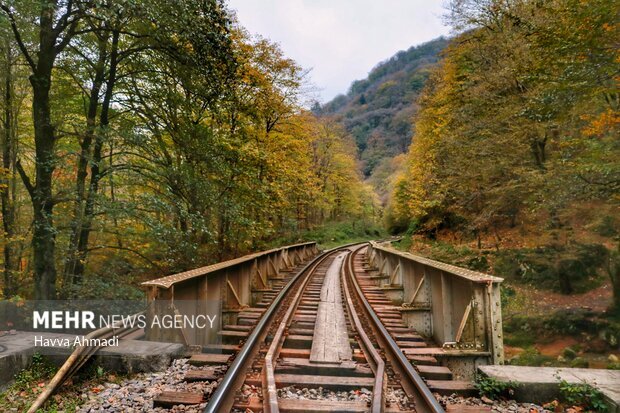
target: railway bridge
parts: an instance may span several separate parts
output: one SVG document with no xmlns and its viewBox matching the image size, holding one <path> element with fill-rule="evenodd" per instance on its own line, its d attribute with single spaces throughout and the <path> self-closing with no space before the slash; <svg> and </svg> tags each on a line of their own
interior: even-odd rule
<svg viewBox="0 0 620 413">
<path fill-rule="evenodd" d="M 434 412 L 443 411 L 433 394 L 474 394 L 475 390 L 472 383 L 477 366 L 503 363 L 502 321 L 499 287 L 502 279 L 395 250 L 388 242 L 372 242 L 349 245 L 321 252 L 314 242 L 282 247 L 146 282 L 149 317 L 166 314 L 194 317 L 206 312 L 217 315 L 216 329 L 148 328 L 145 333 L 148 340 L 181 342 L 193 351 L 188 363 L 202 369 L 188 373 L 193 381 L 213 375 L 208 366 L 227 365 L 227 370 L 204 411 L 346 411 L 399 411 Z M 290 390 L 299 388 L 341 391 L 363 390 L 371 395 L 363 400 L 305 400 L 290 398 Z M 203 401 L 202 396 L 170 391 L 154 402 L 162 406 Z"/>
</svg>

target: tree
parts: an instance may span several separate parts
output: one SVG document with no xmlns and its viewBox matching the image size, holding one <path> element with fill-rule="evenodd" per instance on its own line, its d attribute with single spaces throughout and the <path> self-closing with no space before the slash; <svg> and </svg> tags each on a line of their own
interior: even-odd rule
<svg viewBox="0 0 620 413">
<path fill-rule="evenodd" d="M 25 28 L 21 27 L 29 18 L 23 14 L 26 10 L 17 8 L 6 2 L 0 2 L 0 7 L 8 19 L 15 40 L 23 57 L 31 71 L 30 80 L 33 94 L 32 103 L 35 149 L 35 177 L 33 181 L 18 160 L 16 167 L 31 198 L 33 210 L 33 233 L 32 242 L 34 261 L 35 299 L 54 299 L 56 295 L 56 267 L 55 263 L 56 241 L 56 233 L 53 220 L 53 211 L 56 201 L 53 192 L 53 175 L 56 165 L 56 156 L 55 147 L 58 137 L 52 121 L 52 112 L 50 104 L 50 93 L 52 85 L 52 74 L 58 57 L 79 32 L 79 25 L 92 6 L 90 2 L 70 0 L 66 2 L 53 0 L 35 4 L 38 23 L 35 28 L 29 27 Z M 36 39 L 26 43 L 26 36 Z M 32 37 L 28 30 L 34 30 Z"/>
<path fill-rule="evenodd" d="M 34 296 L 37 300 L 100 294 L 95 285 L 116 284 L 119 277 L 148 271 L 169 272 L 187 269 L 268 246 L 280 237 L 298 237 L 298 229 L 310 229 L 327 221 L 372 215 L 373 203 L 362 200 L 368 193 L 356 172 L 357 166 L 349 136 L 335 125 L 320 120 L 303 108 L 306 98 L 305 71 L 268 40 L 250 37 L 236 22 L 221 0 L 91 1 L 62 0 L 49 2 L 1 1 L 0 33 L 8 46 L 0 45 L 2 71 L 0 128 L 4 170 L 0 171 L 0 194 L 4 232 L 4 276 L 2 282 L 5 294 L 31 295 L 30 274 L 34 273 Z M 32 117 L 20 112 L 22 102 L 32 102 Z M 115 291 L 111 295 L 134 296 L 135 292 Z M 21 240 L 31 241 L 31 248 L 23 248 Z M 57 283 L 56 267 L 63 269 Z"/>
<path fill-rule="evenodd" d="M 0 65 L 4 74 L 0 88 L 2 96 L 0 120 L 1 118 L 1 131 L 0 144 L 2 155 L 2 170 L 0 174 L 0 194 L 2 217 L 5 243 L 4 248 L 4 297 L 11 297 L 16 291 L 15 278 L 19 270 L 20 244 L 17 240 L 18 236 L 17 207 L 16 163 L 18 146 L 17 141 L 18 110 L 20 106 L 17 83 L 22 79 L 18 79 L 18 63 L 14 44 L 11 40 L 8 27 L 1 27 Z"/>
<path fill-rule="evenodd" d="M 450 45 L 441 64 L 434 72 L 425 90 L 415 124 L 415 134 L 406 165 L 392 196 L 391 209 L 397 220 L 414 220 L 430 231 L 450 227 L 475 234 L 492 233 L 499 247 L 498 228 L 505 225 L 514 226 L 519 215 L 544 208 L 553 211 L 572 201 L 588 199 L 606 199 L 616 190 L 620 171 L 612 158 L 618 156 L 617 139 L 613 138 L 619 124 L 612 112 L 617 111 L 617 93 L 613 91 L 617 82 L 617 67 L 612 35 L 617 7 L 605 0 L 587 4 L 575 1 L 568 6 L 562 1 L 509 3 L 483 0 L 459 1 L 451 3 L 451 18 L 455 29 L 464 31 Z"/>
</svg>

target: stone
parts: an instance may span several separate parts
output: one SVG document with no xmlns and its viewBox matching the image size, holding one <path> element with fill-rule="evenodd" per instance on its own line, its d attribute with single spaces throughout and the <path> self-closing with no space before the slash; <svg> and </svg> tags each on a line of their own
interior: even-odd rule
<svg viewBox="0 0 620 413">
<path fill-rule="evenodd" d="M 585 359 L 581 357 L 575 357 L 571 362 L 571 367 L 576 368 L 588 368 L 589 366 L 589 362 Z"/>
<path fill-rule="evenodd" d="M 565 347 L 562 353 L 562 354 L 564 358 L 570 360 L 571 360 L 578 356 L 577 355 L 576 351 L 570 347 Z"/>
<path fill-rule="evenodd" d="M 482 396 L 481 399 L 481 401 L 485 403 L 485 404 L 489 404 L 490 405 L 494 404 L 494 401 L 489 398 L 485 396 Z"/>
</svg>

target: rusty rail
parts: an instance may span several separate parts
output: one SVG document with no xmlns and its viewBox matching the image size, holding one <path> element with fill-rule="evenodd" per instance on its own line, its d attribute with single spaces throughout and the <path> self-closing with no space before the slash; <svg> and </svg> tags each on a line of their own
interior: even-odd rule
<svg viewBox="0 0 620 413">
<path fill-rule="evenodd" d="M 347 277 L 353 277 L 352 256 L 358 250 L 364 245 L 350 252 L 341 269 L 342 281 L 348 312 L 353 325 L 360 338 L 364 352 L 369 355 L 368 360 L 373 362 L 375 377 L 375 381 L 371 407 L 371 413 L 382 413 L 385 400 L 385 362 L 373 344 L 364 327 L 361 322 L 353 303 L 353 298 L 348 286 Z"/>
<path fill-rule="evenodd" d="M 423 413 L 445 413 L 443 409 L 422 378 L 405 356 L 383 324 L 364 295 L 355 275 L 353 267 L 353 262 L 355 255 L 360 251 L 356 249 L 348 258 L 347 264 L 348 276 L 354 288 L 357 298 L 362 304 L 364 310 L 371 322 L 375 336 L 384 352 L 391 365 L 402 377 L 406 377 L 408 379 L 400 382 L 405 386 L 410 386 L 411 394 L 414 398 L 416 405 L 416 411 Z"/>
<path fill-rule="evenodd" d="M 279 293 L 270 306 L 263 315 L 244 344 L 242 348 L 227 371 L 223 379 L 219 384 L 204 410 L 205 413 L 217 413 L 230 410 L 232 406 L 234 393 L 251 362 L 253 357 L 258 351 L 258 345 L 266 338 L 268 327 L 272 320 L 280 304 L 288 292 L 298 280 L 312 268 L 329 254 L 329 250 L 316 257 L 302 268 Z"/>
</svg>

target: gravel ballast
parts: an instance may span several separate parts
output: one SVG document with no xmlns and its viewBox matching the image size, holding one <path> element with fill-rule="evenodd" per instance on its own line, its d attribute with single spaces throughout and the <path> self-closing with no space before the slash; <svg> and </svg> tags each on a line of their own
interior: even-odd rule
<svg viewBox="0 0 620 413">
<path fill-rule="evenodd" d="M 119 383 L 107 383 L 87 390 L 80 396 L 88 401 L 78 409 L 78 413 L 118 413 L 161 412 L 194 412 L 198 413 L 204 410 L 206 403 L 190 406 L 176 406 L 171 409 L 153 408 L 153 399 L 163 391 L 202 392 L 205 396 L 205 400 L 217 387 L 218 382 L 185 382 L 184 377 L 186 372 L 191 369 L 198 369 L 211 371 L 219 375 L 225 371 L 226 366 L 213 366 L 197 368 L 189 365 L 186 359 L 179 359 L 174 361 L 168 369 L 164 372 L 140 374 Z"/>
</svg>

